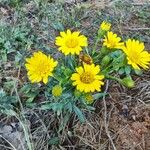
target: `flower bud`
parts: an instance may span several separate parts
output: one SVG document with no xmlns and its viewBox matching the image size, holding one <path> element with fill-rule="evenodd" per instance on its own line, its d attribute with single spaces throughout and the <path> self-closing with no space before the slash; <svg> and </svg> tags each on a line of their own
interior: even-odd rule
<svg viewBox="0 0 150 150">
<path fill-rule="evenodd" d="M 92 104 L 94 100 L 93 96 L 91 95 L 93 94 L 87 94 L 85 97 L 86 103 L 88 104 Z"/>
<path fill-rule="evenodd" d="M 78 98 L 81 96 L 81 92 L 77 90 L 75 90 L 74 93 L 75 97 L 79 97 Z"/>
<path fill-rule="evenodd" d="M 101 65 L 103 67 L 108 65 L 111 59 L 110 56 L 106 55 L 102 60 Z"/>
<path fill-rule="evenodd" d="M 101 55 L 105 55 L 109 53 L 110 52 L 106 47 L 102 47 L 100 51 Z"/>
<path fill-rule="evenodd" d="M 98 32 L 98 36 L 100 37 L 104 37 L 105 34 L 106 36 L 107 31 L 109 31 L 111 27 L 111 24 L 105 21 L 103 21 L 100 26 Z"/>
<path fill-rule="evenodd" d="M 62 95 L 62 87 L 59 85 L 55 85 L 52 89 L 52 95 L 56 97 L 58 97 Z"/>
<path fill-rule="evenodd" d="M 69 68 L 65 68 L 67 69 L 64 69 L 64 75 L 66 76 L 70 76 L 72 72 Z"/>
<path fill-rule="evenodd" d="M 87 64 L 92 64 L 93 62 L 92 58 L 87 54 L 81 54 L 79 55 L 79 59 L 82 63 L 83 62 Z"/>
<path fill-rule="evenodd" d="M 129 88 L 133 88 L 135 86 L 135 82 L 133 81 L 131 77 L 125 77 L 124 80 L 123 78 L 121 83 L 125 86 Z"/>
<path fill-rule="evenodd" d="M 100 26 L 100 29 L 104 31 L 109 31 L 111 27 L 111 24 L 109 22 L 103 21 Z"/>
</svg>

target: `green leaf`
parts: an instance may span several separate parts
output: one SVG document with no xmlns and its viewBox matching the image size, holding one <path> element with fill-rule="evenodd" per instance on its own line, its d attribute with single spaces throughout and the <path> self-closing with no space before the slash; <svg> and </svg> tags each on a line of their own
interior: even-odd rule
<svg viewBox="0 0 150 150">
<path fill-rule="evenodd" d="M 60 138 L 58 137 L 55 137 L 51 138 L 48 142 L 49 145 L 59 145 L 60 143 Z"/>
<path fill-rule="evenodd" d="M 127 75 L 129 75 L 131 71 L 131 67 L 130 66 L 126 66 L 125 69 L 126 76 Z"/>
<path fill-rule="evenodd" d="M 72 102 L 71 104 L 70 102 L 66 104 L 65 108 L 68 110 L 70 111 L 68 112 L 72 112 L 73 111 L 73 107 Z"/>
<path fill-rule="evenodd" d="M 107 95 L 107 93 L 97 93 L 93 95 L 95 101 L 96 100 L 97 100 Z"/>
<path fill-rule="evenodd" d="M 134 70 L 136 75 L 142 75 L 143 71 L 142 73 L 142 70 L 136 70 L 138 69 Z"/>
<path fill-rule="evenodd" d="M 61 126 L 60 124 L 58 132 L 62 131 L 66 126 L 66 125 L 70 118 L 71 114 L 69 113 L 67 113 L 64 117 L 62 121 L 61 122 Z"/>
<path fill-rule="evenodd" d="M 62 23 L 60 22 L 56 22 L 52 24 L 52 25 L 55 30 L 64 31 L 64 27 Z"/>
<path fill-rule="evenodd" d="M 6 93 L 5 92 L 1 87 L 0 92 L 0 98 L 4 97 L 5 95 L 6 97 Z"/>
<path fill-rule="evenodd" d="M 27 99 L 26 103 L 32 103 L 35 97 L 31 97 Z"/>
<path fill-rule="evenodd" d="M 95 111 L 95 107 L 93 107 L 89 105 L 86 106 L 87 110 L 91 111 Z"/>
<path fill-rule="evenodd" d="M 85 122 L 85 117 L 81 110 L 77 107 L 76 107 L 74 104 L 73 109 L 75 113 L 78 117 L 80 121 L 81 122 L 83 122 L 81 123 Z"/>
<path fill-rule="evenodd" d="M 9 116 L 17 116 L 16 112 L 11 109 L 6 109 L 2 111 L 4 113 L 8 115 Z"/>
<path fill-rule="evenodd" d="M 63 108 L 63 104 L 61 103 L 53 103 L 52 111 L 53 110 L 55 112 L 59 112 L 60 113 L 61 112 Z"/>
<path fill-rule="evenodd" d="M 27 93 L 26 96 L 34 100 L 34 99 L 37 95 L 39 93 L 33 92 L 29 92 L 31 93 Z"/>
<path fill-rule="evenodd" d="M 53 103 L 47 103 L 49 104 L 44 104 L 39 108 L 43 110 L 48 110 L 52 109 L 53 105 Z"/>
<path fill-rule="evenodd" d="M 120 75 L 124 74 L 125 71 L 124 68 L 120 68 L 118 72 Z"/>
<path fill-rule="evenodd" d="M 27 94 L 31 89 L 32 88 L 31 85 L 27 84 L 28 85 L 24 85 L 20 90 L 20 92 L 25 93 Z"/>
<path fill-rule="evenodd" d="M 5 49 L 7 50 L 7 54 L 8 54 L 15 51 L 16 50 L 13 50 L 9 41 L 7 41 L 4 45 Z"/>
<path fill-rule="evenodd" d="M 68 68 L 67 67 L 64 71 L 64 75 L 67 77 L 71 75 L 72 73 L 72 71 Z"/>
<path fill-rule="evenodd" d="M 58 113 L 62 112 L 63 106 L 65 106 L 61 103 L 47 103 L 49 104 L 44 104 L 39 108 L 43 110 L 48 110 L 52 109 L 54 112 L 58 112 Z"/>
<path fill-rule="evenodd" d="M 15 62 L 18 63 L 22 60 L 23 57 L 21 53 L 20 52 L 17 52 L 16 56 L 15 54 Z"/>
<path fill-rule="evenodd" d="M 32 102 L 32 103 L 29 102 L 28 104 L 26 101 L 26 107 L 30 108 L 34 108 L 38 105 L 37 104 Z"/>
</svg>

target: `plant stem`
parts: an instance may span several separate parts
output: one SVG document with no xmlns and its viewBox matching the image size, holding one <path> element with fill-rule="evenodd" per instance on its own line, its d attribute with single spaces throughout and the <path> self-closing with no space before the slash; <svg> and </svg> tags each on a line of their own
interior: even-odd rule
<svg viewBox="0 0 150 150">
<path fill-rule="evenodd" d="M 98 33 L 97 38 L 95 44 L 93 48 L 92 54 L 94 55 L 96 51 L 98 43 L 103 36 L 104 34 L 102 31 L 101 33 L 98 29 Z"/>
<path fill-rule="evenodd" d="M 33 147 L 32 143 L 30 139 L 30 135 L 29 130 L 27 126 L 27 121 L 25 117 L 25 114 L 23 106 L 20 98 L 17 90 L 17 82 L 15 79 L 14 84 L 14 88 L 16 95 L 17 98 L 20 105 L 21 110 L 20 114 L 21 116 L 20 117 L 16 115 L 16 117 L 19 121 L 22 126 L 24 133 L 24 134 L 27 144 L 29 150 L 33 150 L 32 147 Z"/>
<path fill-rule="evenodd" d="M 122 80 L 121 79 L 114 76 L 109 75 L 105 75 L 105 76 L 107 79 L 111 79 L 119 82 L 119 84 Z"/>
<path fill-rule="evenodd" d="M 53 75 L 53 78 L 60 82 L 62 82 L 60 80 L 57 76 Z"/>
<path fill-rule="evenodd" d="M 89 55 L 89 52 L 87 47 L 86 46 L 85 50 L 88 55 Z"/>
<path fill-rule="evenodd" d="M 100 39 L 100 37 L 98 36 L 95 43 L 92 53 L 94 55 L 96 51 L 98 43 Z"/>
</svg>

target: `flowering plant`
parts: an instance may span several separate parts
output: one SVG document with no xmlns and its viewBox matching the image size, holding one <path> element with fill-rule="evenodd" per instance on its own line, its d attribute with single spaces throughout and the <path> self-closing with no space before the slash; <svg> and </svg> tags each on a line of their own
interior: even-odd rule
<svg viewBox="0 0 150 150">
<path fill-rule="evenodd" d="M 102 92 L 102 87 L 106 84 L 104 84 L 106 79 L 110 79 L 118 81 L 121 84 L 129 88 L 135 87 L 134 81 L 132 79 L 131 75 L 134 71 L 136 73 L 143 69 L 147 69 L 150 62 L 150 54 L 146 51 L 144 47 L 144 43 L 137 40 L 131 39 L 126 40 L 128 41 L 123 42 L 121 38 L 116 34 L 109 30 L 112 28 L 110 23 L 104 21 L 100 26 L 97 34 L 96 41 L 92 48 L 88 49 L 88 42 L 87 37 L 83 35 L 78 31 L 73 32 L 69 30 L 60 33 L 60 35 L 56 37 L 55 43 L 59 51 L 63 53 L 62 59 L 58 61 L 53 59 L 50 55 L 45 54 L 41 51 L 35 52 L 31 58 L 26 58 L 25 66 L 27 70 L 28 77 L 31 83 L 43 83 L 44 89 L 44 96 L 46 97 L 46 101 L 42 102 L 39 107 L 44 110 L 49 110 L 51 109 L 59 115 L 61 114 L 68 119 L 73 112 L 79 117 L 80 121 L 84 121 L 85 117 L 81 110 L 82 108 L 90 110 L 94 108 L 90 106 L 93 102 L 106 94 Z M 124 78 L 119 78 L 121 74 Z"/>
</svg>

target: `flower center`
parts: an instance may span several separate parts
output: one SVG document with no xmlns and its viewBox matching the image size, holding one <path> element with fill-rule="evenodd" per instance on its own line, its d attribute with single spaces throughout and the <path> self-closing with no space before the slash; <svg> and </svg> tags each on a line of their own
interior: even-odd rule
<svg viewBox="0 0 150 150">
<path fill-rule="evenodd" d="M 130 55 L 130 60 L 133 62 L 138 63 L 139 61 L 140 56 L 139 55 L 138 53 L 135 53 Z"/>
<path fill-rule="evenodd" d="M 79 43 L 77 39 L 73 38 L 69 38 L 66 42 L 66 46 L 69 48 L 75 48 L 78 44 Z"/>
<path fill-rule="evenodd" d="M 116 45 L 116 41 L 110 40 L 109 42 L 111 46 L 111 48 L 114 48 Z"/>
<path fill-rule="evenodd" d="M 82 75 L 80 77 L 81 82 L 85 83 L 86 84 L 92 83 L 94 80 L 94 75 L 92 73 L 88 72 L 86 72 L 82 73 Z"/>
<path fill-rule="evenodd" d="M 43 76 L 48 73 L 49 69 L 49 66 L 43 62 L 39 63 L 39 65 L 37 67 L 37 69 L 39 73 L 38 74 L 42 76 Z"/>
</svg>

